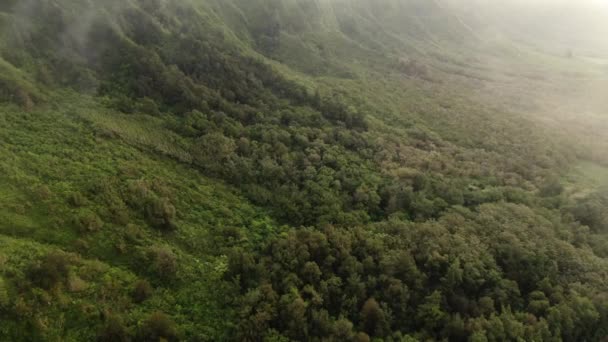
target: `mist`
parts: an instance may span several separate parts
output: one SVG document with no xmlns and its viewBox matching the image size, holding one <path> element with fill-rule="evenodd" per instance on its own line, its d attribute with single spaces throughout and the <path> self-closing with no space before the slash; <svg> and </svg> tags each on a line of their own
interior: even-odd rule
<svg viewBox="0 0 608 342">
<path fill-rule="evenodd" d="M 583 54 L 600 55 L 608 55 L 608 44 L 604 38 L 608 33 L 608 2 L 599 0 L 568 1 L 562 0 L 534 0 L 530 1 L 518 0 L 504 1 L 472 0 L 468 1 L 448 0 L 449 4 L 454 11 L 460 11 L 464 16 L 465 20 L 470 20 L 477 23 L 483 27 L 495 29 L 516 39 L 546 49 L 550 49 L 554 52 L 569 49 L 580 50 Z"/>
</svg>

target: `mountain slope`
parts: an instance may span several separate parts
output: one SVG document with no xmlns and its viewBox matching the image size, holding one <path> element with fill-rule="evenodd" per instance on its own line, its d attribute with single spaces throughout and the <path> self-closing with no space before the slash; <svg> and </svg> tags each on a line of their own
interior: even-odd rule
<svg viewBox="0 0 608 342">
<path fill-rule="evenodd" d="M 554 84 L 553 77 L 574 80 L 562 71 L 573 70 L 595 77 L 599 70 L 579 60 L 564 60 L 535 51 L 508 39 L 488 40 L 462 13 L 441 2 L 393 0 L 267 0 L 111 1 L 27 0 L 0 4 L 0 247 L 0 314 L 0 337 L 12 340 L 188 341 L 249 340 L 255 341 L 320 340 L 601 340 L 608 322 L 607 281 L 607 193 L 572 175 L 572 165 L 584 159 L 605 162 L 588 144 L 569 137 L 570 130 L 557 119 L 549 126 L 542 120 L 550 107 L 531 102 L 532 96 L 554 96 L 554 87 L 573 96 L 571 89 Z"/>
</svg>

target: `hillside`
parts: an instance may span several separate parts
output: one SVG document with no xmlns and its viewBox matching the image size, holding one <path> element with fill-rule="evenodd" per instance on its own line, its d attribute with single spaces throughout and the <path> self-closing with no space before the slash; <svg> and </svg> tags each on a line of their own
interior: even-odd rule
<svg viewBox="0 0 608 342">
<path fill-rule="evenodd" d="M 0 5 L 0 341 L 432 341 L 503 341 L 508 340 L 599 341 L 608 337 L 608 218 L 606 106 L 602 91 L 607 69 L 588 55 L 556 55 L 562 45 L 539 34 L 526 42 L 485 15 L 492 8 L 454 6 L 452 1 L 394 0 L 107 0 L 102 2 L 63 0 L 7 0 Z"/>
</svg>

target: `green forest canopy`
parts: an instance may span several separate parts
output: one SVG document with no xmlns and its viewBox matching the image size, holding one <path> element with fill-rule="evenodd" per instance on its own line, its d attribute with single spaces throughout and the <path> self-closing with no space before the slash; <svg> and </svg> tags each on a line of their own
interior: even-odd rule
<svg viewBox="0 0 608 342">
<path fill-rule="evenodd" d="M 359 0 L 309 1 L 275 0 L 105 1 L 29 0 L 0 3 L 0 315 L 0 340 L 196 341 L 405 341 L 428 340 L 473 341 L 535 340 L 598 341 L 608 337 L 608 192 L 602 183 L 608 160 L 601 150 L 606 145 L 602 101 L 591 101 L 576 90 L 599 83 L 605 70 L 584 58 L 543 52 L 505 37 L 496 39 L 468 14 L 437 2 L 414 0 Z M 577 106 L 590 114 L 575 124 L 566 113 Z M 558 100 L 567 94 L 572 99 L 557 112 Z"/>
</svg>

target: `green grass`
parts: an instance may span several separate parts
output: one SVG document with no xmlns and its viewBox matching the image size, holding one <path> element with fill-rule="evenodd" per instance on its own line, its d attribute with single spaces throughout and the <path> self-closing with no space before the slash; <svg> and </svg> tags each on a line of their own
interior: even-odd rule
<svg viewBox="0 0 608 342">
<path fill-rule="evenodd" d="M 581 162 L 577 168 L 577 171 L 581 173 L 582 178 L 595 185 L 600 186 L 604 186 L 608 185 L 608 167 L 592 162 Z"/>
<path fill-rule="evenodd" d="M 0 248 L 2 260 L 7 259 L 3 277 L 11 284 L 18 277 L 9 270 L 22 272 L 39 257 L 52 250 L 68 251 L 84 264 L 74 272 L 79 276 L 81 268 L 99 267 L 102 271 L 94 276 L 81 276 L 88 285 L 87 290 L 76 294 L 65 290 L 52 306 L 36 308 L 36 316 L 41 321 L 55 319 L 43 333 L 44 339 L 87 340 L 96 334 L 98 327 L 91 325 L 92 317 L 78 312 L 87 310 L 110 285 L 114 289 L 110 298 L 99 303 L 95 309 L 123 313 L 127 324 L 135 329 L 144 316 L 155 310 L 170 312 L 185 336 L 212 339 L 218 338 L 227 332 L 226 324 L 230 324 L 231 308 L 223 302 L 229 299 L 229 290 L 221 279 L 226 261 L 219 247 L 224 228 L 235 228 L 243 234 L 240 244 L 252 243 L 275 231 L 277 225 L 260 209 L 250 205 L 234 190 L 218 181 L 204 177 L 187 165 L 179 162 L 178 153 L 165 150 L 175 148 L 154 119 L 110 113 L 100 105 L 91 102 L 76 114 L 70 107 L 75 103 L 24 112 L 15 107 L 3 106 L 0 115 L 3 125 L 0 129 L 0 171 Z M 177 279 L 156 289 L 153 296 L 141 306 L 135 307 L 128 303 L 131 284 L 138 278 L 150 276 L 144 257 L 151 246 L 164 246 L 173 251 L 179 260 Z M 176 225 L 180 228 L 174 233 L 162 233 L 148 224 L 141 212 L 123 203 L 130 185 L 139 183 L 157 193 L 170 198 L 177 211 Z M 93 231 L 82 231 L 74 221 L 81 212 L 94 212 L 103 222 L 103 227 Z M 85 196 L 84 203 L 77 206 L 70 204 L 74 192 Z M 13 326 L 6 336 L 16 336 L 20 326 Z M 66 330 L 53 330 L 64 324 Z M 125 218 L 118 219 L 114 216 L 122 214 Z"/>
<path fill-rule="evenodd" d="M 608 187 L 608 167 L 589 161 L 584 161 L 576 165 L 571 172 L 564 178 L 568 185 L 567 189 L 571 196 L 577 198 L 582 198 L 589 194 L 604 188 Z"/>
</svg>

